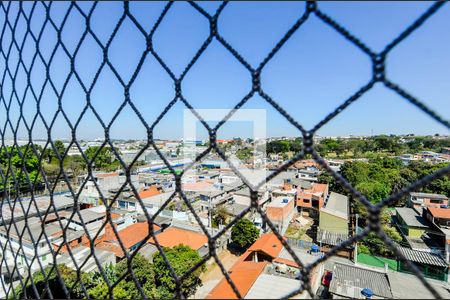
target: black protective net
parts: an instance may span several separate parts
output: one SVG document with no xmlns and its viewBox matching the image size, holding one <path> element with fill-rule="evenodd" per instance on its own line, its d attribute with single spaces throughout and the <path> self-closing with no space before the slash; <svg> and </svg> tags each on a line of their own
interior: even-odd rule
<svg viewBox="0 0 450 300">
<path fill-rule="evenodd" d="M 88 283 L 80 271 L 92 256 L 106 290 L 97 297 L 113 297 L 115 288 L 124 280 L 136 286 L 141 298 L 151 298 L 158 294 L 149 294 L 142 279 L 142 274 L 136 274 L 132 264 L 143 243 L 131 252 L 125 247 L 113 223 L 112 206 L 126 189 L 136 197 L 138 206 L 144 207 L 138 191 L 132 183 L 132 170 L 139 156 L 152 146 L 173 175 L 176 187 L 175 192 L 152 217 L 143 209 L 148 224 L 148 234 L 145 240 L 155 238 L 157 248 L 173 278 L 174 292 L 172 296 L 178 298 L 186 297 L 183 291 L 184 283 L 190 274 L 212 258 L 219 266 L 224 276 L 238 297 L 242 297 L 216 253 L 216 242 L 251 210 L 256 210 L 300 267 L 301 272 L 298 289 L 285 297 L 290 297 L 306 290 L 311 296 L 310 273 L 312 269 L 341 250 L 364 238 L 371 232 L 375 232 L 420 280 L 431 293 L 438 298 L 438 294 L 415 265 L 406 260 L 381 228 L 379 217 L 382 208 L 393 203 L 410 192 L 450 173 L 450 165 L 421 179 L 376 205 L 372 204 L 340 175 L 332 170 L 314 149 L 313 137 L 317 131 L 376 85 L 381 85 L 397 94 L 442 125 L 450 130 L 450 123 L 387 77 L 385 61 L 390 52 L 437 12 L 446 2 L 436 2 L 404 31 L 380 52 L 375 52 L 320 9 L 320 3 L 307 2 L 298 19 L 255 68 L 221 36 L 218 21 L 228 3 L 224 1 L 212 15 L 196 3 L 191 1 L 192 14 L 198 14 L 209 23 L 209 35 L 179 76 L 175 74 L 154 47 L 153 37 L 175 3 L 167 3 L 151 29 L 147 30 L 135 17 L 128 2 L 124 2 L 121 15 L 106 42 L 99 38 L 92 23 L 97 7 L 97 2 L 88 9 L 82 9 L 78 2 L 72 2 L 65 8 L 62 20 L 56 22 L 52 13 L 53 2 L 22 3 L 5 1 L 0 4 L 1 32 L 0 38 L 1 108 L 0 127 L 2 160 L 0 166 L 0 181 L 3 195 L 1 219 L 2 227 L 1 253 L 2 289 L 7 297 L 50 298 L 73 295 L 76 288 L 82 297 L 91 298 L 87 290 Z M 218 147 L 216 132 L 254 95 L 260 96 L 302 133 L 303 149 L 260 184 L 253 185 L 235 168 L 231 168 L 251 190 L 252 205 L 243 211 L 231 222 L 214 235 L 204 226 L 191 202 L 182 190 L 182 175 L 212 151 L 216 151 L 223 160 L 228 161 L 227 155 Z M 316 17 L 369 57 L 372 63 L 372 78 L 338 107 L 310 130 L 304 128 L 266 92 L 261 84 L 260 75 L 265 67 L 296 31 L 312 18 Z M 310 155 L 345 188 L 352 197 L 364 204 L 369 214 L 367 227 L 352 238 L 335 247 L 313 263 L 304 265 L 258 204 L 258 189 L 267 181 L 274 178 L 306 155 Z M 252 77 L 251 91 L 241 99 L 222 121 L 213 127 L 207 123 L 183 95 L 182 82 L 191 69 L 214 40 L 230 53 Z M 208 238 L 208 253 L 186 272 L 180 274 L 172 267 L 155 234 L 153 222 L 176 195 L 181 198 Z M 209 147 L 181 172 L 176 172 L 159 149 L 154 138 L 154 129 L 177 102 L 192 110 L 209 134 Z M 108 148 L 119 162 L 126 179 L 106 205 L 106 220 L 96 234 L 90 234 L 79 208 L 79 196 L 88 179 L 93 178 L 94 160 L 103 148 Z M 143 65 L 150 57 L 154 58 L 171 78 L 175 96 L 152 123 L 147 122 L 133 102 L 130 91 Z M 132 163 L 125 163 L 110 139 L 110 129 L 126 107 L 131 108 L 148 134 L 145 143 Z M 69 283 L 61 279 L 64 271 L 57 267 L 57 256 L 61 254 L 64 243 L 54 246 L 52 236 L 58 231 L 62 231 L 62 238 L 65 243 L 68 222 L 61 222 L 62 217 L 67 221 L 78 220 L 86 236 L 90 253 L 84 262 L 78 265 L 70 246 L 67 251 L 77 271 Z M 109 52 L 118 32 L 125 22 L 133 24 L 146 46 L 129 78 L 125 79 L 116 69 Z M 110 68 L 123 92 L 123 102 L 108 124 L 103 121 L 101 111 L 92 104 L 91 95 L 104 68 Z M 126 263 L 123 274 L 113 278 L 101 264 L 95 252 L 95 242 L 109 225 L 118 241 Z M 77 135 L 79 124 L 88 112 L 93 114 L 104 130 L 104 141 L 90 160 L 84 152 Z M 96 44 L 103 54 L 92 80 L 86 83 L 77 67 L 77 55 L 88 38 Z M 89 176 L 76 188 L 64 162 L 70 147 L 79 148 Z M 82 110 L 77 119 L 70 118 L 62 103 L 67 94 L 66 88 L 71 80 L 78 83 L 84 96 Z M 65 27 L 67 19 L 74 13 L 85 20 L 85 26 L 75 47 L 68 47 Z M 70 129 L 70 143 L 64 153 L 60 153 L 52 135 L 57 119 L 65 122 Z M 60 215 L 61 204 L 56 183 L 64 182 L 72 197 L 73 212 Z M 53 151 L 60 167 L 51 178 L 43 168 L 46 150 Z M 43 147 L 35 144 L 32 129 L 42 123 L 49 135 Z M 50 116 L 43 113 L 44 95 L 53 94 L 58 103 L 56 112 Z M 39 243 L 50 245 L 50 267 L 39 259 Z M 36 202 L 36 198 L 43 188 L 51 192 L 46 206 Z M 43 53 L 41 45 L 51 39 L 57 40 L 50 53 Z M 40 279 L 23 272 L 34 265 L 42 272 Z M 6 278 L 18 273 L 21 268 L 21 274 L 15 287 Z M 28 142 L 19 146 L 19 132 L 25 132 Z M 54 75 L 54 68 L 67 68 L 67 75 Z M 43 225 L 51 218 L 56 219 L 51 230 Z M 36 26 L 32 21 L 38 14 L 44 20 Z M 64 55 L 66 64 L 55 62 L 58 55 Z M 93 180 L 101 200 L 107 198 Z M 25 110 L 31 104 L 36 108 L 32 115 Z M 13 145 L 7 145 L 6 140 L 13 138 Z M 36 83 L 34 76 L 40 77 L 41 81 Z M 24 259 L 25 254 L 34 259 Z M 3 255 L 9 251 L 13 256 Z"/>
</svg>

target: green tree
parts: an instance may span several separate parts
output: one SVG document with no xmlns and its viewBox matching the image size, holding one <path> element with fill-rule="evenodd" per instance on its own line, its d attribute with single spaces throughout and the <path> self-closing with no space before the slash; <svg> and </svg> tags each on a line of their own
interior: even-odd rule
<svg viewBox="0 0 450 300">
<path fill-rule="evenodd" d="M 245 147 L 246 148 L 239 149 L 237 150 L 236 155 L 240 160 L 246 160 L 250 159 L 253 155 L 253 150 L 251 148 Z"/>
<path fill-rule="evenodd" d="M 232 241 L 241 247 L 245 249 L 247 248 L 255 242 L 259 236 L 259 231 L 257 227 L 249 220 L 244 218 L 238 221 L 232 228 L 231 233 L 231 237 Z"/>
<path fill-rule="evenodd" d="M 67 298 L 65 291 L 65 288 L 70 291 L 76 281 L 77 275 L 75 271 L 63 265 L 58 265 L 57 267 L 63 283 L 62 285 L 55 268 L 49 267 L 46 268 L 42 271 L 38 271 L 33 274 L 32 277 L 34 284 L 39 295 L 36 294 L 30 281 L 29 280 L 24 290 L 19 284 L 19 286 L 16 291 L 16 298 L 22 299 L 25 298 L 31 299 L 46 298 L 51 298 L 51 296 L 58 299 Z M 75 288 L 70 295 L 71 298 L 80 298 L 85 296 L 78 293 L 82 290 Z M 47 289 L 46 281 L 48 284 L 49 289 Z"/>
<path fill-rule="evenodd" d="M 37 190 L 43 189 L 42 182 L 42 178 L 39 171 L 40 166 L 38 157 L 39 153 L 36 154 L 30 146 L 25 145 L 20 147 L 14 146 L 9 146 L 0 150 L 0 167 L 3 171 L 4 176 L 0 182 L 0 190 L 8 189 L 13 195 L 19 191 L 29 191 L 31 187 Z"/>
<path fill-rule="evenodd" d="M 390 188 L 384 183 L 376 181 L 365 181 L 356 185 L 356 189 L 366 196 L 369 201 L 373 203 L 377 203 L 386 198 L 390 195 Z"/>
<path fill-rule="evenodd" d="M 213 212 L 213 221 L 217 224 L 225 224 L 228 217 L 228 212 L 225 206 L 221 205 L 215 208 Z"/>
<path fill-rule="evenodd" d="M 95 169 L 108 171 L 112 171 L 117 169 L 120 165 L 118 161 L 114 159 L 114 154 L 110 147 L 102 147 L 100 150 L 100 146 L 93 146 L 86 149 L 85 154 L 90 161 L 91 161 L 95 158 L 93 166 Z"/>
<path fill-rule="evenodd" d="M 194 250 L 188 246 L 183 245 L 179 245 L 172 248 L 164 248 L 165 254 L 170 264 L 177 276 L 181 276 L 190 270 L 194 266 L 201 261 L 201 258 L 197 251 Z M 158 292 L 163 294 L 164 298 L 169 294 L 171 299 L 175 295 L 176 289 L 176 283 L 170 272 L 170 270 L 166 264 L 162 255 L 158 251 L 153 258 L 154 273 L 158 275 L 155 278 L 156 285 L 158 286 Z M 204 264 L 202 266 L 191 272 L 183 281 L 181 285 L 181 291 L 184 297 L 192 296 L 196 292 L 197 287 L 201 285 L 200 275 L 204 270 Z"/>
</svg>

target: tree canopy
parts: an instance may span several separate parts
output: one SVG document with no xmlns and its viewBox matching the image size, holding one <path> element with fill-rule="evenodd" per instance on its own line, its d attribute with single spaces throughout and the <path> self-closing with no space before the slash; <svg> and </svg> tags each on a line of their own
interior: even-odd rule
<svg viewBox="0 0 450 300">
<path fill-rule="evenodd" d="M 238 221 L 232 228 L 231 233 L 231 237 L 232 241 L 241 247 L 245 249 L 247 248 L 255 242 L 259 236 L 259 231 L 257 227 L 249 220 L 244 218 Z"/>
<path fill-rule="evenodd" d="M 138 282 L 144 294 L 149 298 L 171 298 L 175 297 L 176 284 L 167 267 L 161 254 L 159 252 L 153 256 L 153 263 L 139 253 L 133 258 L 130 264 L 124 259 L 114 266 L 110 264 L 103 268 L 104 274 L 111 286 L 121 279 L 115 286 L 112 291 L 114 298 L 123 299 L 141 299 L 142 295 L 134 279 Z M 49 267 L 45 268 L 44 272 L 38 271 L 33 274 L 33 281 L 39 295 L 36 295 L 30 280 L 24 290 L 20 286 L 15 290 L 17 298 L 27 298 L 32 299 L 41 297 L 62 299 L 67 297 L 64 291 L 65 287 L 72 298 L 78 299 L 90 297 L 96 299 L 110 298 L 108 285 L 103 276 L 100 272 L 81 272 L 77 278 L 77 272 L 64 265 L 57 265 L 58 271 L 61 275 L 61 283 L 55 268 Z M 199 253 L 187 246 L 181 245 L 171 248 L 164 248 L 165 253 L 172 267 L 179 276 L 187 272 L 201 260 Z M 199 268 L 189 274 L 182 283 L 182 292 L 184 297 L 188 297 L 194 294 L 201 282 L 199 277 L 205 268 L 203 264 Z M 48 275 L 48 290 L 45 279 Z"/>
</svg>

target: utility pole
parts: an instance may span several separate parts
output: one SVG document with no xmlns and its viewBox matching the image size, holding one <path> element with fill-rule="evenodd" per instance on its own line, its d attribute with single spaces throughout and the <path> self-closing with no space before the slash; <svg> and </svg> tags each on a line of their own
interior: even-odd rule
<svg viewBox="0 0 450 300">
<path fill-rule="evenodd" d="M 354 259 L 355 265 L 357 265 L 357 261 L 358 249 L 357 240 L 355 243 L 354 253 L 355 251 L 354 255 Z M 357 214 L 355 215 L 356 219 L 355 234 L 359 233 L 358 232 L 358 221 L 359 215 Z"/>
<path fill-rule="evenodd" d="M 211 201 L 211 197 L 209 197 L 209 202 L 208 200 L 209 204 L 209 226 L 212 232 L 212 216 Z"/>
</svg>

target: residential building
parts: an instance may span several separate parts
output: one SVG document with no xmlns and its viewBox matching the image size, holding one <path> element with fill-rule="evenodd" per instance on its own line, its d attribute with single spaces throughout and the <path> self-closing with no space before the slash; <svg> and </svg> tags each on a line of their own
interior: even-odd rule
<svg viewBox="0 0 450 300">
<path fill-rule="evenodd" d="M 311 214 L 317 214 L 324 204 L 328 196 L 328 191 L 329 189 L 328 184 L 318 183 L 312 183 L 311 188 L 303 188 L 299 187 L 297 193 L 297 206 L 300 211 L 307 211 Z"/>
<path fill-rule="evenodd" d="M 146 242 L 146 240 L 150 235 L 149 227 L 153 228 L 153 234 L 157 234 L 160 233 L 161 229 L 158 225 L 152 224 L 147 223 L 149 222 L 140 222 L 129 226 L 122 230 L 118 231 L 116 235 L 109 222 L 105 227 L 105 233 L 99 238 L 95 240 L 95 247 L 98 249 L 114 253 L 116 255 L 117 259 L 121 259 L 125 257 L 125 254 L 119 242 L 120 239 L 122 245 L 129 254 L 136 250 L 139 246 Z M 83 242 L 84 245 L 90 245 L 87 237 Z"/>
<path fill-rule="evenodd" d="M 66 211 L 71 211 L 74 207 L 74 200 L 69 193 L 65 194 L 53 195 L 53 197 L 47 196 L 35 197 L 34 199 L 26 198 L 20 200 L 20 204 L 12 205 L 8 199 L 4 199 L 1 204 L 1 213 L 0 224 L 9 224 L 12 220 L 17 221 L 24 220 L 26 211 L 26 218 L 35 217 L 39 215 L 44 215 L 47 213 Z"/>
<path fill-rule="evenodd" d="M 331 169 L 336 172 L 340 172 L 340 170 L 342 166 L 344 163 L 344 161 L 340 160 L 326 160 L 326 162 L 330 169 Z"/>
<path fill-rule="evenodd" d="M 2 255 L 3 259 L 7 265 L 15 265 L 19 268 L 21 273 L 30 270 L 34 271 L 40 268 L 40 264 L 44 267 L 52 260 L 52 252 L 51 243 L 62 235 L 62 230 L 57 222 L 47 223 L 42 223 L 38 217 L 31 217 L 26 220 L 15 221 L 15 225 L 6 225 L 0 226 L 0 243 L 4 248 Z"/>
<path fill-rule="evenodd" d="M 438 226 L 450 226 L 450 209 L 446 208 L 441 208 L 427 207 L 424 211 L 424 215 L 427 220 L 432 223 L 433 223 Z"/>
<path fill-rule="evenodd" d="M 324 207 L 320 208 L 319 221 L 319 227 L 322 231 L 326 231 L 343 234 L 348 236 L 349 232 L 349 201 L 347 196 L 333 192 L 331 192 L 329 197 Z"/>
<path fill-rule="evenodd" d="M 420 238 L 429 228 L 428 224 L 426 221 L 418 212 L 411 208 L 403 207 L 399 207 L 395 208 L 395 212 L 396 210 L 395 222 L 403 236 L 413 238 Z"/>
<path fill-rule="evenodd" d="M 413 274 L 400 272 L 387 272 L 391 289 L 394 299 L 436 299 L 436 297 L 431 291 L 424 287 L 424 285 L 418 277 Z M 447 284 L 441 281 L 428 278 L 426 280 L 429 285 L 439 294 L 441 299 L 450 299 L 450 291 L 448 288 Z"/>
<path fill-rule="evenodd" d="M 331 192 L 329 197 L 324 207 L 320 209 L 319 216 L 319 226 L 316 239 L 320 246 L 322 252 L 328 252 L 334 247 L 340 244 L 348 239 L 350 235 L 350 227 L 349 204 L 348 197 L 334 192 Z M 353 247 L 349 246 L 337 252 L 337 255 L 349 258 L 353 257 Z"/>
<path fill-rule="evenodd" d="M 267 205 L 266 210 L 266 214 L 268 218 L 279 231 L 281 235 L 286 231 L 295 213 L 295 198 L 291 196 L 279 196 L 272 198 L 272 201 Z"/>
<path fill-rule="evenodd" d="M 298 279 L 299 273 L 299 266 L 285 249 L 274 233 L 268 233 L 262 235 L 239 259 L 231 268 L 228 272 L 231 279 L 239 292 L 241 297 L 248 299 L 260 298 L 279 299 L 299 289 L 301 283 Z M 219 282 L 209 293 L 206 298 L 211 299 L 236 299 L 237 297 L 231 286 L 224 277 Z M 316 287 L 317 277 L 322 275 L 315 267 L 311 272 L 311 283 L 313 291 Z M 306 298 L 306 291 L 292 298 Z"/>
<path fill-rule="evenodd" d="M 76 231 L 82 231 L 87 230 L 91 234 L 96 234 L 104 222 L 106 215 L 103 213 L 96 212 L 95 210 L 89 208 L 85 209 L 75 212 L 73 216 L 68 218 L 68 228 L 72 229 Z"/>
<path fill-rule="evenodd" d="M 409 195 L 408 199 L 408 203 L 409 207 L 411 207 L 419 211 L 420 212 L 423 207 L 436 207 L 434 208 L 447 207 L 448 205 L 448 198 L 446 195 L 429 193 L 415 192 L 411 192 Z"/>
<path fill-rule="evenodd" d="M 320 171 L 318 170 L 305 169 L 301 169 L 297 171 L 297 175 L 300 179 L 308 181 L 312 181 L 314 182 L 318 180 L 318 176 L 320 175 Z"/>
<path fill-rule="evenodd" d="M 420 251 L 398 246 L 400 247 L 397 247 L 399 251 L 405 259 L 413 263 L 422 273 L 426 277 L 427 277 L 443 281 L 448 281 L 448 275 L 449 265 L 439 254 Z M 409 273 L 411 272 L 406 264 L 398 257 L 398 271 Z"/>
<path fill-rule="evenodd" d="M 116 256 L 111 252 L 101 250 L 96 247 L 93 252 L 90 247 L 80 246 L 75 248 L 71 249 L 71 256 L 67 251 L 62 255 L 58 255 L 56 260 L 58 264 L 63 264 L 72 269 L 76 271 L 80 270 L 83 272 L 99 272 L 98 263 L 103 269 L 109 265 L 116 265 Z"/>
<path fill-rule="evenodd" d="M 111 200 L 116 194 L 121 187 L 127 180 L 126 176 L 118 174 L 120 172 L 114 172 L 110 173 L 95 173 L 92 178 L 90 175 L 78 176 L 78 184 L 82 189 L 80 193 L 79 200 L 86 207 L 91 207 L 101 205 L 103 205 L 105 201 Z M 131 184 L 138 189 L 139 187 L 139 175 L 131 175 Z M 121 191 L 125 193 L 130 190 L 128 186 Z"/>
<path fill-rule="evenodd" d="M 424 219 L 427 219 L 431 227 L 434 231 L 430 234 L 436 243 L 446 262 L 450 262 L 450 209 L 444 208 L 427 208 L 423 210 Z"/>
<path fill-rule="evenodd" d="M 160 246 L 165 247 L 169 247 L 171 248 L 180 245 L 184 245 L 188 246 L 199 253 L 203 258 L 208 252 L 208 239 L 206 235 L 192 230 L 189 230 L 172 226 L 168 228 L 158 235 L 157 240 Z M 150 245 L 151 244 L 157 245 L 153 238 L 149 240 Z"/>
<path fill-rule="evenodd" d="M 412 154 L 403 154 L 397 157 L 403 164 L 407 166 L 413 162 L 417 161 L 421 158 L 419 156 Z"/>
<path fill-rule="evenodd" d="M 241 189 L 233 193 L 233 199 L 234 203 L 235 203 L 247 206 L 247 207 L 251 205 L 250 190 L 247 186 L 246 188 Z M 263 206 L 270 200 L 270 196 L 268 191 L 266 189 L 262 189 L 257 192 L 258 203 L 259 205 Z"/>
</svg>

